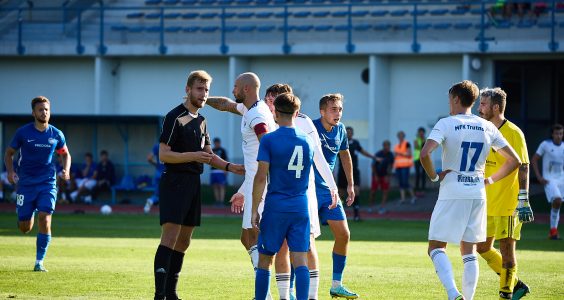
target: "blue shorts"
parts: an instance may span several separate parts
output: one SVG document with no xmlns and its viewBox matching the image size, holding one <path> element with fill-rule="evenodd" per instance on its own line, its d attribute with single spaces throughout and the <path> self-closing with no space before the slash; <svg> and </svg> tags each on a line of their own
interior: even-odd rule
<svg viewBox="0 0 564 300">
<path fill-rule="evenodd" d="M 397 168 L 396 170 L 396 174 L 400 188 L 405 189 L 410 187 L 409 182 L 409 178 L 410 168 Z"/>
<path fill-rule="evenodd" d="M 310 227 L 309 212 L 282 213 L 263 211 L 260 223 L 260 229 L 257 246 L 259 253 L 266 255 L 272 256 L 278 252 L 285 238 L 291 252 L 308 252 L 310 248 Z"/>
<path fill-rule="evenodd" d="M 50 214 L 54 213 L 56 201 L 57 190 L 55 185 L 45 184 L 38 186 L 18 186 L 16 193 L 16 210 L 19 221 L 26 221 L 31 220 L 36 210 Z"/>
<path fill-rule="evenodd" d="M 320 224 L 327 225 L 327 220 L 335 221 L 339 221 L 346 220 L 346 216 L 340 199 L 337 203 L 337 207 L 330 209 L 327 207 L 332 203 L 331 194 L 324 190 L 322 191 L 316 190 L 316 195 L 318 202 L 318 211 Z"/>
<path fill-rule="evenodd" d="M 214 184 L 225 185 L 226 183 L 226 175 L 223 171 L 219 172 L 216 172 L 212 171 L 210 177 L 210 184 Z"/>
</svg>

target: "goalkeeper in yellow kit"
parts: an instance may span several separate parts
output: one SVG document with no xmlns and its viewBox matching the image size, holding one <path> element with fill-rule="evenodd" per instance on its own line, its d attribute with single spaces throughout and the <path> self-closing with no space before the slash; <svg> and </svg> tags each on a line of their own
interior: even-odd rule
<svg viewBox="0 0 564 300">
<path fill-rule="evenodd" d="M 487 202 L 487 241 L 478 244 L 477 251 L 486 261 L 492 270 L 500 275 L 500 286 L 499 295 L 500 299 L 519 299 L 529 293 L 529 287 L 517 278 L 517 265 L 515 253 L 516 241 L 520 240 L 521 224 L 533 221 L 533 213 L 528 200 L 529 178 L 529 159 L 524 135 L 518 127 L 504 117 L 507 95 L 502 89 L 498 88 L 491 89 L 487 88 L 481 91 L 479 113 L 481 117 L 493 123 L 516 152 L 522 163 L 519 168 L 496 184 L 486 186 Z M 496 172 L 506 159 L 491 149 L 486 161 L 485 178 Z M 499 240 L 499 251 L 493 247 L 494 240 Z"/>
</svg>

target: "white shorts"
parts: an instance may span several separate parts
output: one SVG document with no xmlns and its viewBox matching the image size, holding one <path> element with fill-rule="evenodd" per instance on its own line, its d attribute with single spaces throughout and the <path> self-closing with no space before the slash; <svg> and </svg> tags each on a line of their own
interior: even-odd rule
<svg viewBox="0 0 564 300">
<path fill-rule="evenodd" d="M 550 182 L 544 186 L 545 193 L 548 201 L 550 203 L 552 203 L 554 199 L 558 198 L 562 199 L 562 195 L 564 195 L 564 177 L 559 177 L 561 178 L 548 178 L 546 179 Z"/>
<path fill-rule="evenodd" d="M 461 241 L 473 243 L 484 242 L 486 239 L 487 219 L 486 212 L 486 201 L 483 199 L 476 199 L 474 200 L 438 200 L 434 208 L 431 219 L 428 239 L 455 244 L 459 244 Z"/>
<path fill-rule="evenodd" d="M 82 187 L 83 185 L 86 189 L 91 190 L 95 187 L 97 182 L 95 179 L 85 178 L 78 178 L 80 179 L 76 179 L 76 183 L 78 188 Z"/>
<path fill-rule="evenodd" d="M 253 180 L 245 180 L 243 183 L 242 189 L 244 197 L 243 217 L 242 224 L 242 229 L 249 229 L 253 228 L 251 223 L 252 215 L 252 204 Z M 267 190 L 265 187 L 262 199 L 259 205 L 258 210 L 259 215 L 261 216 L 264 208 L 264 200 Z"/>
<path fill-rule="evenodd" d="M 315 181 L 310 179 L 306 195 L 308 199 L 308 204 L 310 220 L 310 233 L 316 238 L 320 236 L 321 234 L 319 219 L 318 210 L 318 205 L 316 196 Z M 312 172 L 313 174 L 313 169 Z"/>
</svg>

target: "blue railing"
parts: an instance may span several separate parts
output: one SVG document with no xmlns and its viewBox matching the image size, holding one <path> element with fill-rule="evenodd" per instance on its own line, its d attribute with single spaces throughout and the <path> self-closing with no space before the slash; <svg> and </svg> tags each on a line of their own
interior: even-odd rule
<svg viewBox="0 0 564 300">
<path fill-rule="evenodd" d="M 165 17 L 168 12 L 181 10 L 206 11 L 217 11 L 221 22 L 219 51 L 223 54 L 229 54 L 229 46 L 226 41 L 228 32 L 227 20 L 228 12 L 235 10 L 252 10 L 258 8 L 270 8 L 283 11 L 283 30 L 282 50 L 284 54 L 289 54 L 293 51 L 289 41 L 290 31 L 289 19 L 290 15 L 289 9 L 302 8 L 325 8 L 329 9 L 346 8 L 347 25 L 346 29 L 347 37 L 345 48 L 346 53 L 354 53 L 356 49 L 353 39 L 353 8 L 372 7 L 401 7 L 412 8 L 412 34 L 411 51 L 417 54 L 421 49 L 421 44 L 418 38 L 421 24 L 418 20 L 419 8 L 427 6 L 452 6 L 476 5 L 480 7 L 480 18 L 479 33 L 476 39 L 478 51 L 488 52 L 488 42 L 493 39 L 486 36 L 486 32 L 490 26 L 486 20 L 488 16 L 488 8 L 496 4 L 494 0 L 450 2 L 390 2 L 386 3 L 376 2 L 363 3 L 359 1 L 350 1 L 350 3 L 333 4 L 318 4 L 314 1 L 310 4 L 279 4 L 275 0 L 274 4 L 263 5 L 257 0 L 257 5 L 241 5 L 242 2 L 237 5 L 193 5 L 189 6 L 183 5 L 149 5 L 132 7 L 116 6 L 106 6 L 101 0 L 98 5 L 87 7 L 51 7 L 3 8 L 3 12 L 18 11 L 17 17 L 18 39 L 16 51 L 21 55 L 25 54 L 26 48 L 23 42 L 23 26 L 25 22 L 23 16 L 23 12 L 42 11 L 55 11 L 62 12 L 63 16 L 62 25 L 66 27 L 66 16 L 69 11 L 74 11 L 76 15 L 76 53 L 80 55 L 85 53 L 85 48 L 83 44 L 82 33 L 84 23 L 83 14 L 89 11 L 97 11 L 99 15 L 99 41 L 97 51 L 99 55 L 105 55 L 108 49 L 104 34 L 106 26 L 105 13 L 109 11 L 127 11 L 134 12 L 159 10 L 158 17 L 160 21 L 158 26 L 159 40 L 158 52 L 163 55 L 167 54 L 168 49 L 165 40 Z M 558 25 L 556 21 L 557 5 L 557 0 L 531 2 L 536 3 L 548 3 L 547 11 L 550 15 L 550 24 L 546 26 L 550 30 L 548 46 L 548 50 L 554 52 L 559 48 L 555 32 Z M 521 1 L 528 3 L 532 1 Z M 302 3 L 306 1 L 298 1 Z"/>
</svg>

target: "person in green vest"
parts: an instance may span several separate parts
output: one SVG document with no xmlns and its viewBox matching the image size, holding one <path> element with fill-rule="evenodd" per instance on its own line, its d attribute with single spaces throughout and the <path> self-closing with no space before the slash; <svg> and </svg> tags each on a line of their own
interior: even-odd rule
<svg viewBox="0 0 564 300">
<path fill-rule="evenodd" d="M 414 141 L 414 154 L 413 159 L 414 157 L 415 173 L 415 191 L 418 197 L 420 197 L 424 195 L 425 186 L 426 182 L 425 173 L 420 162 L 420 153 L 422 149 L 426 139 L 425 135 L 426 131 L 423 127 L 419 127 L 417 133 L 416 139 Z"/>
</svg>

